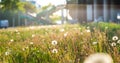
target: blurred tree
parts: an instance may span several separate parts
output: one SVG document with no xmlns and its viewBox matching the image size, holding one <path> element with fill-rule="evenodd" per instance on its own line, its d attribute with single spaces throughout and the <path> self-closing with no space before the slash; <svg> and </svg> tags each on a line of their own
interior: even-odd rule
<svg viewBox="0 0 120 63">
<path fill-rule="evenodd" d="M 15 13 L 19 11 L 24 11 L 23 5 L 24 6 L 23 4 L 25 4 L 19 0 L 2 0 L 1 2 L 2 8 L 3 10 L 7 10 L 11 12 Z"/>
<path fill-rule="evenodd" d="M 44 10 L 52 6 L 53 6 L 53 5 L 49 3 L 48 5 L 42 7 L 41 9 Z"/>
<path fill-rule="evenodd" d="M 34 6 L 36 5 L 34 5 L 29 2 L 25 2 L 24 7 L 25 11 L 28 12 L 33 13 L 37 11 L 37 8 Z"/>
<path fill-rule="evenodd" d="M 19 0 L 1 0 L 1 4 L 0 2 L 1 6 L 2 9 L 3 13 L 3 14 L 7 14 L 3 12 L 7 12 L 12 15 L 12 25 L 14 28 L 15 24 L 15 16 L 16 18 L 15 14 L 16 14 L 20 11 L 24 12 L 25 11 L 23 5 L 24 7 L 24 3 Z M 10 16 L 9 15 L 9 17 L 10 17 Z"/>
</svg>

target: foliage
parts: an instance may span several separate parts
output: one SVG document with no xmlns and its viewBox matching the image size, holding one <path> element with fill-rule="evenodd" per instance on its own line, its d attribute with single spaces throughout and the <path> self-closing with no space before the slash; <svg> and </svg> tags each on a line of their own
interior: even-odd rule
<svg viewBox="0 0 120 63">
<path fill-rule="evenodd" d="M 42 7 L 41 10 L 45 10 L 50 7 L 54 5 L 49 4 L 47 5 Z"/>
<path fill-rule="evenodd" d="M 36 7 L 34 6 L 36 5 L 34 5 L 29 2 L 25 2 L 24 4 L 24 8 L 26 11 L 27 12 L 33 13 L 37 11 Z"/>
<path fill-rule="evenodd" d="M 5 20 L 6 19 L 9 21 L 9 25 L 10 27 L 14 25 L 14 26 L 18 26 L 23 25 L 25 24 L 24 20 L 25 19 L 20 16 L 25 16 L 25 18 L 29 16 L 25 15 L 25 11 L 26 13 L 29 12 L 36 12 L 36 10 L 35 6 L 28 2 L 22 2 L 19 0 L 2 0 L 1 4 L 0 2 L 1 7 L 0 12 L 0 20 Z"/>
<path fill-rule="evenodd" d="M 1 3 L 3 11 L 4 10 L 8 10 L 12 12 L 17 12 L 19 10 L 23 10 L 23 4 L 22 6 L 23 3 L 19 1 L 21 0 L 2 0 Z"/>
</svg>

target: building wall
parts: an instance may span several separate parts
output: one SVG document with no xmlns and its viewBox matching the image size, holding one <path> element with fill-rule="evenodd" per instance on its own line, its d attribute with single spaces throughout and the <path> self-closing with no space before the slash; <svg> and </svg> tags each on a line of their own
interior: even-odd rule
<svg viewBox="0 0 120 63">
<path fill-rule="evenodd" d="M 119 13 L 120 15 L 120 4 L 119 0 L 90 0 L 92 1 L 86 0 L 78 0 L 77 2 L 79 3 L 75 4 L 74 3 L 72 4 L 71 2 L 70 4 L 68 3 L 68 8 L 70 12 L 72 17 L 73 17 L 73 19 L 77 19 L 80 23 L 88 21 L 103 21 L 107 22 L 111 21 L 116 22 L 118 21 L 117 16 Z M 73 4 L 72 5 L 74 4 L 74 6 L 73 8 L 70 8 L 69 5 Z M 76 18 L 75 17 L 76 15 Z"/>
</svg>

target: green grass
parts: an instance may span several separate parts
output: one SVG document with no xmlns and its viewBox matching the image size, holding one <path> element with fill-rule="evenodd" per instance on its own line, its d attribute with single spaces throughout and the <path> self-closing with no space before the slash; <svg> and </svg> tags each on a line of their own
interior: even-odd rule
<svg viewBox="0 0 120 63">
<path fill-rule="evenodd" d="M 93 53 L 102 52 L 110 54 L 114 60 L 114 63 L 119 63 L 120 61 L 120 44 L 116 42 L 119 40 L 112 41 L 113 36 L 117 36 L 120 37 L 120 25 L 111 23 L 93 23 L 85 26 L 79 25 L 63 25 L 45 26 L 37 27 L 39 26 L 33 27 L 24 27 L 5 29 L 1 29 L 0 32 L 0 63 L 83 63 L 83 60 L 89 55 Z M 52 41 L 56 40 L 57 41 L 57 45 L 53 45 L 52 42 Z M 111 45 L 114 41 L 116 44 L 115 46 L 111 46 Z M 52 53 L 53 49 L 57 49 L 57 51 L 53 52 Z M 90 29 L 90 32 L 86 32 L 89 31 Z"/>
</svg>

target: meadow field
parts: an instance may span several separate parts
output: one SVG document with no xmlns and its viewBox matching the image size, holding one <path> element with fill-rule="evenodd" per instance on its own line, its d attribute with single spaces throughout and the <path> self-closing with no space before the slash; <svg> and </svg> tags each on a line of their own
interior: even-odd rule
<svg viewBox="0 0 120 63">
<path fill-rule="evenodd" d="M 120 24 L 110 23 L 105 23 L 102 22 L 98 23 L 93 23 L 85 25 L 73 24 L 75 25 L 57 25 L 39 26 L 21 27 L 12 28 L 4 29 L 0 29 L 0 63 L 83 63 L 84 59 L 91 54 L 100 52 L 110 54 L 108 55 L 112 56 L 114 63 L 120 63 Z"/>
</svg>

